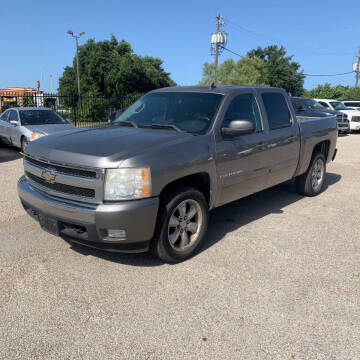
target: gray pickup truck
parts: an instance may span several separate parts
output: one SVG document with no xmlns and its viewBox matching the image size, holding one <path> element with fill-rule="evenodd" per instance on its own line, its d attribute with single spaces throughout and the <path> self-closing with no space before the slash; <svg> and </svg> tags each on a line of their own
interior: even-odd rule
<svg viewBox="0 0 360 360">
<path fill-rule="evenodd" d="M 291 101 L 283 89 L 263 87 L 236 86 L 212 87 L 177 87 L 160 89 L 146 94 L 118 116 L 114 123 L 101 127 L 71 130 L 45 137 L 30 143 L 26 148 L 24 160 L 24 174 L 18 182 L 18 192 L 24 209 L 40 222 L 42 229 L 77 243 L 99 249 L 123 252 L 142 252 L 150 250 L 153 254 L 167 262 L 178 262 L 190 257 L 206 237 L 209 210 L 288 180 L 295 177 L 297 190 L 302 195 L 313 196 L 321 193 L 326 173 L 326 163 L 334 159 L 336 154 L 337 126 L 335 115 L 316 119 L 297 120 Z"/>
</svg>

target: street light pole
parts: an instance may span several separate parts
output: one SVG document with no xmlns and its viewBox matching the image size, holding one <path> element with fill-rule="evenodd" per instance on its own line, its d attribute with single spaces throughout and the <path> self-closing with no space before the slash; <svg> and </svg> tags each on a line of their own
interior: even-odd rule
<svg viewBox="0 0 360 360">
<path fill-rule="evenodd" d="M 81 36 L 85 34 L 85 32 L 81 32 L 77 35 L 74 35 L 73 31 L 72 30 L 68 30 L 67 33 L 71 35 L 71 36 L 75 38 L 76 50 L 76 56 L 77 80 L 78 90 L 78 94 L 80 106 L 81 109 L 81 99 L 80 82 L 80 75 L 79 66 L 78 47 L 78 40 Z"/>
</svg>

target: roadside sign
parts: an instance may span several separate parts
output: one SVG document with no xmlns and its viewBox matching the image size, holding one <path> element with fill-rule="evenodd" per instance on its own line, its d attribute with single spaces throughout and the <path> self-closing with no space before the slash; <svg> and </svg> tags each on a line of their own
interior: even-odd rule
<svg viewBox="0 0 360 360">
<path fill-rule="evenodd" d="M 359 64 L 356 62 L 354 62 L 353 65 L 353 71 L 355 72 L 359 71 Z"/>
</svg>

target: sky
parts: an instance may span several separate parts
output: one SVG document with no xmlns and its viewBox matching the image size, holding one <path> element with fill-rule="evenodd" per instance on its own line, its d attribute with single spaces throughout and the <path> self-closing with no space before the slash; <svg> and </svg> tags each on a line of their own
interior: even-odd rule
<svg viewBox="0 0 360 360">
<path fill-rule="evenodd" d="M 215 21 L 216 14 L 220 12 L 225 22 L 224 30 L 228 35 L 227 48 L 241 55 L 256 47 L 275 44 L 283 46 L 306 74 L 337 74 L 351 71 L 360 42 L 360 1 L 308 0 L 297 1 L 247 0 L 216 1 L 210 0 L 192 0 L 170 1 L 160 0 L 144 1 L 82 0 L 42 1 L 17 0 L 0 2 L 0 88 L 11 86 L 23 86 L 36 87 L 36 80 L 41 80 L 41 90 L 56 91 L 64 66 L 71 65 L 75 52 L 75 40 L 65 33 L 69 28 L 75 33 L 86 32 L 79 40 L 81 46 L 89 37 L 99 41 L 111 38 L 112 33 L 119 40 L 124 39 L 130 43 L 135 53 L 143 56 L 148 55 L 162 59 L 164 68 L 178 85 L 196 85 L 201 78 L 203 62 L 213 62 L 210 52 L 210 34 L 216 30 Z M 307 77 L 304 86 L 309 89 L 326 82 L 354 86 L 355 78 L 353 73 L 341 76 Z M 229 58 L 240 59 L 235 55 L 225 51 L 220 57 L 219 62 Z"/>
</svg>

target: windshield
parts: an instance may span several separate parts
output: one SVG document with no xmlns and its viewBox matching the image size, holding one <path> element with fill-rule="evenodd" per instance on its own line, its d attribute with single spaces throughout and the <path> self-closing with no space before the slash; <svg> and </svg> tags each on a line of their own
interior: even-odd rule
<svg viewBox="0 0 360 360">
<path fill-rule="evenodd" d="M 292 102 L 294 106 L 296 109 L 303 108 L 304 110 L 308 110 L 308 109 L 312 110 L 317 109 L 321 110 L 325 109 L 320 103 L 312 99 L 308 99 L 304 98 L 305 99 L 292 99 Z"/>
<path fill-rule="evenodd" d="M 152 125 L 163 125 L 179 129 L 186 132 L 200 134 L 206 133 L 212 123 L 215 114 L 223 96 L 219 94 L 188 92 L 160 92 L 156 93 L 149 93 L 138 100 L 124 112 L 115 119 L 114 123 L 130 122 L 139 127 L 144 127 Z"/>
<path fill-rule="evenodd" d="M 336 110 L 346 110 L 349 108 L 342 103 L 338 101 L 333 101 L 329 103 L 331 104 L 331 106 Z"/>
<path fill-rule="evenodd" d="M 51 110 L 19 110 L 21 122 L 22 126 L 27 125 L 36 125 L 57 124 L 68 124 L 68 122 L 59 116 L 55 111 Z"/>
</svg>

